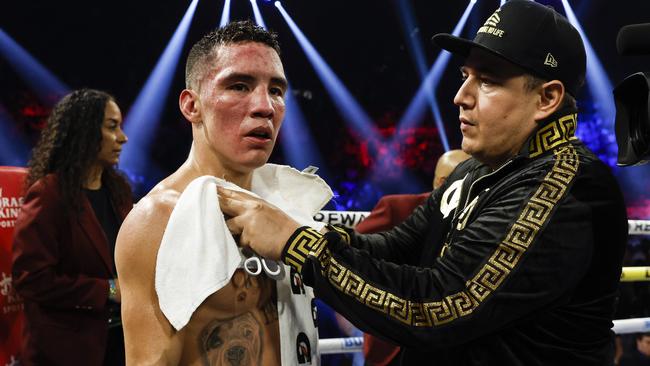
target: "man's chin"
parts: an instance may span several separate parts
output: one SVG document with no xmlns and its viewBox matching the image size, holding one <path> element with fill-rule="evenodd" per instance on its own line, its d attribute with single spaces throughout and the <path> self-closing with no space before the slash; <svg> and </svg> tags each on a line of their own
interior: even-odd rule
<svg viewBox="0 0 650 366">
<path fill-rule="evenodd" d="M 265 156 L 254 157 L 248 158 L 250 159 L 243 160 L 239 162 L 240 166 L 245 167 L 252 170 L 260 167 L 264 165 L 268 162 L 269 156 L 267 155 L 263 155 Z"/>
<path fill-rule="evenodd" d="M 472 155 L 475 149 L 475 147 L 469 139 L 465 138 L 464 137 L 461 143 L 461 150 L 467 154 Z"/>
</svg>

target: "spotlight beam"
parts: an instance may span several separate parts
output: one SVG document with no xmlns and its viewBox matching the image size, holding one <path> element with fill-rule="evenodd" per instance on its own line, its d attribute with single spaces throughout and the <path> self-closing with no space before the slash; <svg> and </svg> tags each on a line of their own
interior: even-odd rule
<svg viewBox="0 0 650 366">
<path fill-rule="evenodd" d="M 230 6 L 231 0 L 225 0 L 224 7 L 222 11 L 222 13 L 219 26 L 220 28 L 223 27 L 229 23 L 230 19 Z"/>
<path fill-rule="evenodd" d="M 398 129 L 415 127 L 419 123 L 424 113 L 426 103 L 428 97 L 434 98 L 437 86 L 448 63 L 451 56 L 449 52 L 443 50 L 439 54 L 417 91 L 398 124 Z M 450 150 L 445 130 L 437 103 L 429 103 L 432 107 L 432 111 L 436 125 L 439 131 L 443 145 L 446 151 Z M 453 35 L 458 36 L 462 30 L 476 2 L 475 0 L 471 0 L 452 32 Z"/>
<path fill-rule="evenodd" d="M 420 79 L 424 79 L 426 75 L 427 71 L 426 61 L 420 40 L 418 36 L 419 32 L 412 9 L 408 0 L 397 0 L 397 7 L 399 16 L 405 37 L 407 41 L 407 45 L 420 77 Z"/>
<path fill-rule="evenodd" d="M 313 46 L 282 6 L 280 2 L 276 0 L 275 5 L 291 29 L 322 82 L 340 114 L 356 132 L 363 136 L 370 134 L 376 136 L 375 138 L 384 139 L 377 134 L 374 124 L 366 113 L 355 100 L 351 94 Z"/>
<path fill-rule="evenodd" d="M 402 25 L 412 57 L 416 65 L 420 78 L 421 82 L 426 80 L 427 72 L 424 54 L 421 44 L 416 35 L 417 28 L 412 10 L 407 0 L 399 0 L 398 4 L 398 8 Z M 437 102 L 434 93 L 434 88 L 432 84 L 428 84 L 425 90 L 425 95 L 437 126 L 443 147 L 445 151 L 449 151 L 449 145 L 445 129 Z"/>
<path fill-rule="evenodd" d="M 267 29 L 262 17 L 258 6 L 256 0 L 250 0 L 255 19 L 257 24 L 262 27 L 262 28 Z"/>
<path fill-rule="evenodd" d="M 122 157 L 122 167 L 130 174 L 143 174 L 149 165 L 149 156 L 150 146 L 160 119 L 163 109 L 186 37 L 192 19 L 199 0 L 192 0 L 186 12 L 167 46 L 138 96 L 125 121 L 125 131 L 131 142 L 125 145 Z"/>
<path fill-rule="evenodd" d="M 0 105 L 0 165 L 9 166 L 26 166 L 29 158 L 30 152 L 29 146 L 22 135 L 16 130 L 17 123 L 11 119 L 4 106 Z"/>
<path fill-rule="evenodd" d="M 613 87 L 611 82 L 592 46 L 570 5 L 568 0 L 562 0 L 563 7 L 568 20 L 578 31 L 584 42 L 587 58 L 587 73 L 586 71 L 587 85 L 591 94 L 595 100 L 606 126 L 612 129 L 615 117 L 615 105 L 611 93 Z"/>
<path fill-rule="evenodd" d="M 68 92 L 69 88 L 63 83 L 40 63 L 22 47 L 11 38 L 7 33 L 0 29 L 0 53 L 9 63 L 23 80 L 28 84 L 30 88 L 45 105 L 51 107 L 62 97 Z"/>
<path fill-rule="evenodd" d="M 319 167 L 319 175 L 325 178 L 329 176 L 325 164 L 316 147 L 314 138 L 313 138 L 296 99 L 293 95 L 292 91 L 288 90 L 286 94 L 286 112 L 285 117 L 280 135 L 280 146 L 289 165 L 301 170 L 310 165 Z"/>
</svg>

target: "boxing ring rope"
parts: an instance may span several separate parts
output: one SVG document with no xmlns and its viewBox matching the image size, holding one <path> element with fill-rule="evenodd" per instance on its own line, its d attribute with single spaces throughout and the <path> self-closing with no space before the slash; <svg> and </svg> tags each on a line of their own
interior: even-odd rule
<svg viewBox="0 0 650 366">
<path fill-rule="evenodd" d="M 349 337 L 347 338 L 327 338 L 319 339 L 319 350 L 320 354 L 333 354 L 361 352 L 363 347 L 363 337 Z M 353 228 L 361 221 L 371 213 L 364 211 L 321 211 L 313 217 L 315 220 L 325 222 L 331 224 L 338 224 L 349 228 Z M 639 318 L 614 320 L 612 329 L 617 335 L 624 334 L 650 332 L 650 317 L 646 318 Z M 621 282 L 650 281 L 650 266 L 644 266 L 640 267 L 622 267 Z M 650 220 L 628 220 L 629 235 L 650 235 Z"/>
<path fill-rule="evenodd" d="M 347 338 L 331 338 L 319 339 L 319 350 L 320 354 L 329 354 L 350 353 L 361 352 L 363 347 L 363 337 L 351 337 Z M 617 335 L 633 333 L 642 333 L 650 331 L 650 318 L 636 318 L 630 319 L 614 320 L 612 329 Z"/>
</svg>

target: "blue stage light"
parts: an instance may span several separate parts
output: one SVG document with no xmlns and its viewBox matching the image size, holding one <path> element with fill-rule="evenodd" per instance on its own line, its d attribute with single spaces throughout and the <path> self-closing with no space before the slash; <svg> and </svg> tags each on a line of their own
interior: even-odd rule
<svg viewBox="0 0 650 366">
<path fill-rule="evenodd" d="M 614 166 L 617 155 L 617 149 L 613 129 L 616 110 L 612 94 L 613 86 L 598 57 L 589 40 L 570 5 L 567 0 L 562 0 L 563 5 L 566 16 L 569 21 L 578 31 L 583 41 L 585 47 L 587 59 L 586 84 L 591 94 L 594 113 L 589 123 L 594 125 L 590 127 L 604 136 L 590 138 L 584 133 L 586 130 L 584 124 L 580 123 L 583 127 L 578 129 L 576 133 L 585 143 L 588 146 L 598 154 L 600 158 L 607 162 L 610 166 Z M 579 122 L 583 122 L 583 119 L 579 113 Z M 601 143 L 602 140 L 608 141 L 609 143 Z"/>
<path fill-rule="evenodd" d="M 577 29 L 581 36 L 585 46 L 587 57 L 587 71 L 586 75 L 588 87 L 596 105 L 600 112 L 604 121 L 611 128 L 613 125 L 615 117 L 615 107 L 612 95 L 613 86 L 590 42 L 567 0 L 562 0 L 563 7 L 566 15 L 571 24 Z"/>
<path fill-rule="evenodd" d="M 121 167 L 131 176 L 146 175 L 151 166 L 150 161 L 150 147 L 159 123 L 171 84 L 193 15 L 199 0 L 193 0 L 187 10 L 171 39 L 130 110 L 125 120 L 125 131 L 129 138 L 129 143 L 125 145 L 122 157 Z"/>
<path fill-rule="evenodd" d="M 63 83 L 32 56 L 22 47 L 13 40 L 7 33 L 0 29 L 0 55 L 5 58 L 23 80 L 28 84 L 30 88 L 46 106 L 51 107 L 65 95 L 70 89 Z"/>
<path fill-rule="evenodd" d="M 230 6 L 231 0 L 225 0 L 224 7 L 222 11 L 222 15 L 221 15 L 219 27 L 223 27 L 229 23 L 230 19 Z"/>
<path fill-rule="evenodd" d="M 289 26 L 302 48 L 333 101 L 340 114 L 350 126 L 353 129 L 362 136 L 372 135 L 377 137 L 374 126 L 374 124 L 370 118 L 358 103 L 318 52 L 285 10 L 280 2 L 276 2 L 275 5 Z"/>
<path fill-rule="evenodd" d="M 311 165 L 319 168 L 318 175 L 327 180 L 329 175 L 326 165 L 316 147 L 315 140 L 313 138 L 296 99 L 291 89 L 286 92 L 286 112 L 285 117 L 279 137 L 280 138 L 279 145 L 282 150 L 287 164 L 299 170 L 301 170 Z"/>
<path fill-rule="evenodd" d="M 262 17 L 258 6 L 256 0 L 250 0 L 256 22 L 258 25 L 265 29 L 267 29 Z"/>
<path fill-rule="evenodd" d="M 30 154 L 30 150 L 29 145 L 21 134 L 16 128 L 18 125 L 10 116 L 4 107 L 5 106 L 0 105 L 0 165 L 7 166 L 16 166 L 23 167 L 27 165 Z"/>
<path fill-rule="evenodd" d="M 420 123 L 423 117 L 428 100 L 432 109 L 433 117 L 440 134 L 441 141 L 446 152 L 450 149 L 443 122 L 435 98 L 435 91 L 440 80 L 449 61 L 451 54 L 443 49 L 438 56 L 420 86 L 400 120 L 398 124 L 399 128 L 410 128 Z M 475 1 L 471 0 L 452 32 L 453 35 L 458 36 L 462 30 L 474 6 Z M 429 102 L 433 99 L 433 103 Z"/>
</svg>

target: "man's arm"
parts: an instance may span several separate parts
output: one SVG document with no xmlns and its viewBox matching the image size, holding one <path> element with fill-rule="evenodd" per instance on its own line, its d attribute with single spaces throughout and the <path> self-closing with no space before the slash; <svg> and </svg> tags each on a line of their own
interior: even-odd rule
<svg viewBox="0 0 650 366">
<path fill-rule="evenodd" d="M 368 256 L 366 251 L 354 248 L 338 233 L 331 232 L 323 235 L 309 229 L 298 230 L 291 239 L 283 255 L 284 262 L 294 267 L 302 274 L 306 284 L 313 286 L 316 296 L 322 299 L 364 331 L 385 337 L 396 343 L 417 348 L 443 347 L 457 345 L 496 331 L 523 317 L 531 316 L 548 304 L 570 295 L 569 289 L 573 288 L 584 274 L 591 259 L 592 243 L 589 208 L 574 199 L 568 199 L 533 230 L 529 227 L 523 227 L 520 223 L 528 203 L 508 197 L 496 202 L 461 232 L 441 258 L 426 266 L 399 265 Z M 531 191 L 535 185 L 523 181 L 511 190 L 517 196 Z"/>
<path fill-rule="evenodd" d="M 125 220 L 118 234 L 115 257 L 122 298 L 122 319 L 125 339 L 126 359 L 128 365 L 175 365 L 179 364 L 182 348 L 179 336 L 174 337 L 176 332 L 160 310 L 154 282 L 156 259 L 159 246 L 173 206 L 173 199 L 161 195 L 144 198 L 132 211 Z"/>
<path fill-rule="evenodd" d="M 280 259 L 284 247 L 290 237 L 300 225 L 280 209 L 265 201 L 242 192 L 233 191 L 222 187 L 218 187 L 220 207 L 224 215 L 232 217 L 226 220 L 226 224 L 233 235 L 239 236 L 239 245 L 246 247 L 251 247 L 258 255 L 271 259 Z M 425 238 L 429 231 L 435 231 L 435 235 L 439 235 L 442 216 L 436 208 L 438 199 L 435 195 L 431 195 L 424 204 L 416 208 L 414 212 L 406 221 L 389 231 L 377 234 L 354 235 L 352 231 L 337 227 L 325 227 L 321 232 L 328 232 L 328 228 L 336 231 L 343 235 L 347 243 L 356 248 L 365 251 L 365 255 L 397 263 L 409 263 L 418 255 Z"/>
<path fill-rule="evenodd" d="M 566 302 L 590 263 L 593 247 L 591 207 L 569 194 L 576 171 L 562 168 L 565 161 L 576 162 L 563 157 L 536 173 L 520 177 L 497 194 L 492 190 L 490 201 L 472 214 L 473 218 L 452 239 L 452 243 L 441 258 L 414 265 L 400 265 L 369 255 L 375 237 L 381 247 L 386 243 L 384 237 L 335 232 L 329 232 L 324 235 L 312 229 L 302 228 L 287 236 L 287 228 L 293 230 L 297 224 L 264 203 L 224 191 L 219 191 L 222 210 L 232 217 L 227 223 L 232 232 L 241 235 L 240 242 L 266 257 L 275 258 L 280 257 L 304 276 L 305 283 L 314 287 L 316 294 L 366 332 L 382 335 L 400 344 L 424 348 L 459 344 L 496 331 L 519 319 L 532 316 L 549 304 Z M 435 244 L 422 241 L 407 243 L 407 247 L 429 249 Z M 395 230 L 407 228 L 412 217 Z M 420 225 L 415 225 L 406 232 L 417 230 Z M 360 248 L 354 242 L 367 241 Z M 435 222 L 438 217 L 428 217 Z"/>
</svg>

